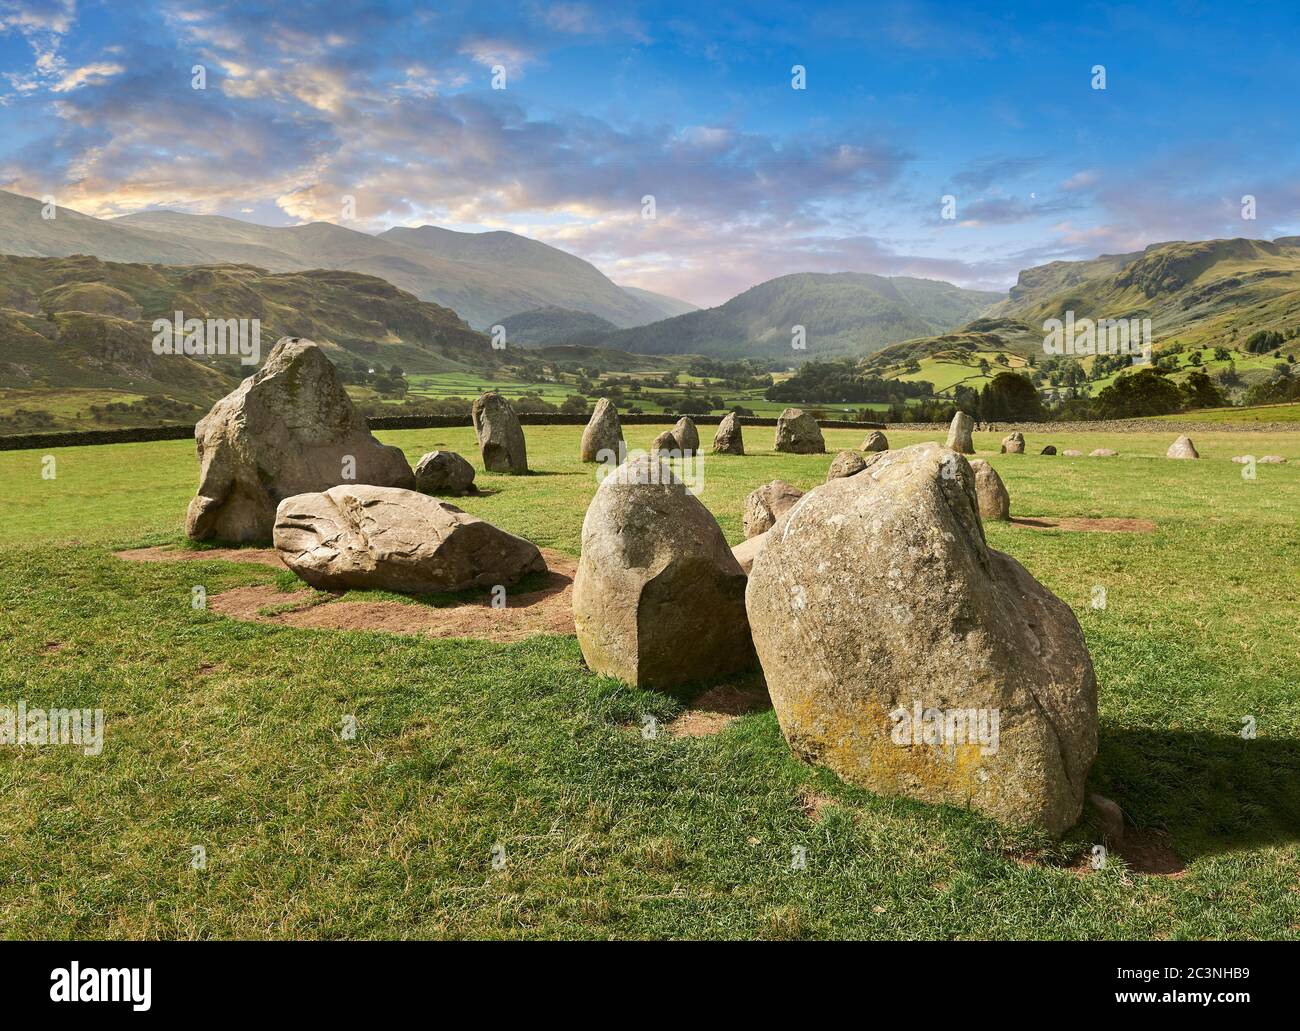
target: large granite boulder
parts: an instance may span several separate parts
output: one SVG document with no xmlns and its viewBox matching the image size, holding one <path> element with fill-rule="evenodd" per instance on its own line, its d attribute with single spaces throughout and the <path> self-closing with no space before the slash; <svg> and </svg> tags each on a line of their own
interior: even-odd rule
<svg viewBox="0 0 1300 1031">
<path fill-rule="evenodd" d="M 1023 433 L 1016 430 L 1004 437 L 1001 443 L 1001 453 L 1008 454 L 1024 454 L 1026 445 Z"/>
<path fill-rule="evenodd" d="M 744 575 L 713 516 L 673 473 L 669 465 L 647 455 L 635 455 L 604 479 L 596 493 L 583 521 L 581 555 L 572 593 L 575 627 L 584 658 L 591 669 L 641 687 L 668 688 L 752 668 L 754 655 L 744 608 Z"/>
<path fill-rule="evenodd" d="M 803 454 L 818 454 L 825 453 L 824 439 L 819 425 L 811 414 L 796 408 L 786 408 L 778 418 L 775 436 L 775 449 L 779 452 Z"/>
<path fill-rule="evenodd" d="M 870 433 L 865 440 L 862 446 L 862 451 L 870 453 L 881 452 L 890 449 L 886 435 L 878 429 Z"/>
<path fill-rule="evenodd" d="M 744 534 L 748 538 L 763 533 L 774 525 L 776 519 L 796 503 L 803 495 L 803 491 L 782 480 L 775 480 L 751 492 L 746 499 L 743 517 Z"/>
<path fill-rule="evenodd" d="M 1072 611 L 1010 557 L 988 548 L 978 510 L 974 474 L 962 456 L 936 444 L 921 444 L 884 454 L 863 473 L 820 485 L 777 522 L 749 576 L 746 599 L 755 645 L 783 733 L 798 758 L 827 767 L 852 784 L 878 792 L 975 809 L 1008 824 L 1033 824 L 1059 834 L 1079 820 L 1097 743 L 1097 685 L 1083 633 Z"/>
<path fill-rule="evenodd" d="M 693 421 L 688 417 L 682 416 L 674 426 L 672 431 L 683 454 L 695 454 L 699 449 L 699 436 L 697 428 Z"/>
<path fill-rule="evenodd" d="M 622 448 L 624 440 L 616 406 L 607 398 L 602 398 L 597 402 L 592 415 L 582 434 L 580 448 L 580 461 L 585 462 L 593 462 L 615 460 L 615 464 L 622 459 Z M 601 452 L 606 452 L 605 456 L 601 458 Z"/>
<path fill-rule="evenodd" d="M 1186 435 L 1180 435 L 1167 450 L 1167 457 L 1175 459 L 1199 459 L 1199 454 L 1190 438 Z"/>
<path fill-rule="evenodd" d="M 313 341 L 285 337 L 276 344 L 260 370 L 219 401 L 197 425 L 195 432 L 200 470 L 199 487 L 187 510 L 186 534 L 197 541 L 214 539 L 234 543 L 270 543 L 278 503 L 286 497 L 350 482 L 409 488 L 416 484 L 409 464 L 399 448 L 383 445 L 370 434 L 365 418 L 355 409 L 327 356 Z"/>
<path fill-rule="evenodd" d="M 471 409 L 472 420 L 485 469 L 490 472 L 510 474 L 523 474 L 528 472 L 524 433 L 514 410 L 506 398 L 496 391 L 489 391 L 475 400 Z"/>
<path fill-rule="evenodd" d="M 741 425 L 738 415 L 733 411 L 723 417 L 714 436 L 712 448 L 713 453 L 745 455 Z"/>
<path fill-rule="evenodd" d="M 435 451 L 424 454 L 415 467 L 415 487 L 419 492 L 435 496 L 460 496 L 477 492 L 474 484 L 475 470 L 471 463 L 455 452 L 445 451 Z"/>
<path fill-rule="evenodd" d="M 975 485 L 979 511 L 983 520 L 1009 521 L 1009 493 L 998 473 L 987 460 L 976 458 L 969 461 L 970 466 L 975 475 Z"/>
<path fill-rule="evenodd" d="M 963 454 L 975 454 L 972 435 L 974 424 L 973 417 L 959 410 L 954 416 L 951 423 L 946 443 L 946 447 Z"/>
<path fill-rule="evenodd" d="M 843 450 L 838 453 L 828 470 L 827 480 L 854 475 L 866 468 L 867 462 L 863 455 L 855 451 Z"/>
<path fill-rule="evenodd" d="M 442 501 L 417 492 L 393 488 L 347 485 L 283 499 L 278 508 L 274 528 L 274 546 L 287 567 L 309 584 L 322 590 L 378 589 L 417 594 L 511 585 L 529 573 L 546 571 L 546 563 L 535 545 Z"/>
</svg>

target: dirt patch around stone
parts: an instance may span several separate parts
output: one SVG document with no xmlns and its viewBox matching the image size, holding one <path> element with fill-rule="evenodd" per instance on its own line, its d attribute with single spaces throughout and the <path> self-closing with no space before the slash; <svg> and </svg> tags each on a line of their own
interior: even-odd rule
<svg viewBox="0 0 1300 1031">
<path fill-rule="evenodd" d="M 1039 517 L 1014 517 L 1009 521 L 1013 525 L 1039 530 L 1060 530 L 1076 532 L 1126 533 L 1150 533 L 1156 530 L 1156 524 L 1149 520 L 1133 518 Z"/>
<path fill-rule="evenodd" d="M 208 597 L 209 610 L 228 617 L 258 623 L 316 629 L 374 631 L 439 638 L 468 637 L 499 643 L 513 642 L 535 634 L 572 634 L 574 630 L 571 595 L 577 564 L 573 558 L 549 549 L 541 549 L 549 570 L 542 586 L 529 592 L 507 595 L 505 608 L 493 608 L 490 595 L 467 596 L 462 604 L 438 606 L 389 600 L 366 601 L 356 592 L 325 594 L 309 589 L 284 593 L 272 585 L 243 586 Z M 197 551 L 172 548 L 149 548 L 117 553 L 118 557 L 132 561 L 188 561 L 211 558 L 285 568 L 274 549 L 216 549 Z"/>
<path fill-rule="evenodd" d="M 1126 827 L 1122 845 L 1111 848 L 1111 852 L 1125 862 L 1130 872 L 1141 875 L 1180 879 L 1186 875 L 1186 866 L 1173 849 L 1165 832 Z M 1012 856 L 1015 862 L 1026 867 L 1050 866 L 1067 871 L 1080 879 L 1099 872 L 1093 869 L 1091 850 L 1086 851 L 1072 862 L 1054 861 L 1035 854 Z"/>
<path fill-rule="evenodd" d="M 836 801 L 831 797 L 806 788 L 800 795 L 799 804 L 802 811 L 809 821 L 815 824 L 821 822 L 824 808 L 830 805 L 835 805 Z"/>
<path fill-rule="evenodd" d="M 697 697 L 692 705 L 666 726 L 666 732 L 673 737 L 704 737 L 719 733 L 743 715 L 772 707 L 765 685 L 764 684 L 741 686 L 733 684 L 723 684 L 712 687 Z"/>
<path fill-rule="evenodd" d="M 281 569 L 286 568 L 274 548 L 233 548 L 187 549 L 171 547 L 148 547 L 117 552 L 116 557 L 129 561 L 148 562 L 171 562 L 217 560 L 259 564 Z"/>
</svg>

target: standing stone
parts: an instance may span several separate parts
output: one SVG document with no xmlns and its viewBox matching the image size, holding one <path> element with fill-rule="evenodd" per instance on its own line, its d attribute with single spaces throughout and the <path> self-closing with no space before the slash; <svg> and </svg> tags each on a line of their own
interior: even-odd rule
<svg viewBox="0 0 1300 1031">
<path fill-rule="evenodd" d="M 1001 441 L 1001 453 L 1010 454 L 1025 454 L 1025 439 L 1022 433 L 1018 431 L 1013 431 Z"/>
<path fill-rule="evenodd" d="M 862 450 L 869 453 L 885 451 L 889 449 L 889 445 L 886 435 L 878 429 L 870 433 L 865 440 L 862 446 Z"/>
<path fill-rule="evenodd" d="M 827 480 L 854 475 L 867 467 L 867 463 L 860 453 L 853 451 L 845 450 L 839 452 L 829 468 L 827 475 Z"/>
<path fill-rule="evenodd" d="M 1033 578 L 1015 559 L 988 548 L 978 512 L 974 475 L 964 459 L 934 443 L 889 452 L 862 474 L 823 484 L 777 522 L 750 574 L 746 598 L 754 642 L 782 731 L 798 759 L 829 768 L 849 783 L 877 792 L 975 809 L 1008 824 L 1031 824 L 1059 834 L 1078 821 L 1097 744 L 1097 684 L 1083 633 L 1072 611 Z"/>
<path fill-rule="evenodd" d="M 974 422 L 973 418 L 964 412 L 958 411 L 954 416 L 951 422 L 946 444 L 948 448 L 963 454 L 975 454 L 972 436 Z"/>
<path fill-rule="evenodd" d="M 720 453 L 740 455 L 745 455 L 742 433 L 742 428 L 737 413 L 733 411 L 723 417 L 715 434 L 712 447 L 714 453 Z"/>
<path fill-rule="evenodd" d="M 1044 447 L 1040 453 L 1042 455 L 1054 456 L 1057 455 L 1057 448 L 1053 445 L 1049 444 Z"/>
<path fill-rule="evenodd" d="M 744 605 L 745 576 L 712 515 L 672 472 L 668 465 L 649 456 L 637 455 L 606 477 L 596 492 L 583 522 L 581 555 L 572 593 L 575 628 L 585 661 L 594 672 L 610 675 L 636 686 L 661 689 L 747 670 L 755 661 Z"/>
<path fill-rule="evenodd" d="M 776 520 L 802 497 L 804 492 L 782 480 L 774 480 L 750 493 L 746 498 L 743 520 L 744 532 L 747 539 L 767 531 Z"/>
<path fill-rule="evenodd" d="M 651 447 L 651 454 L 656 455 L 660 454 L 681 456 L 681 445 L 672 429 L 661 432 L 653 441 Z"/>
<path fill-rule="evenodd" d="M 1009 521 L 1009 494 L 1001 478 L 994 468 L 987 460 L 976 458 L 968 462 L 975 475 L 975 486 L 980 516 L 986 520 Z"/>
<path fill-rule="evenodd" d="M 597 402 L 592 415 L 582 434 L 580 449 L 580 461 L 585 462 L 596 462 L 601 460 L 598 456 L 604 450 L 621 461 L 623 456 L 620 449 L 624 440 L 616 406 L 607 398 L 602 398 Z"/>
<path fill-rule="evenodd" d="M 424 455 L 417 464 L 415 471 L 416 489 L 422 493 L 437 496 L 459 496 L 475 492 L 474 482 L 475 468 L 459 454 L 447 451 L 434 451 Z"/>
<path fill-rule="evenodd" d="M 524 433 L 512 406 L 498 391 L 489 391 L 477 398 L 472 407 L 472 420 L 485 469 L 491 472 L 511 474 L 523 474 L 528 472 Z"/>
<path fill-rule="evenodd" d="M 699 436 L 698 431 L 694 423 L 690 418 L 683 416 L 675 425 L 672 432 L 678 443 L 680 450 L 685 454 L 693 454 L 699 450 Z"/>
<path fill-rule="evenodd" d="M 1200 457 L 1191 439 L 1186 435 L 1180 435 L 1167 450 L 1167 457 L 1175 459 L 1196 459 Z"/>
<path fill-rule="evenodd" d="M 825 453 L 824 439 L 820 428 L 812 414 L 796 408 L 786 408 L 778 418 L 775 437 L 775 449 L 779 452 L 803 454 L 818 454 Z"/>
<path fill-rule="evenodd" d="M 201 475 L 197 495 L 190 501 L 186 521 L 186 535 L 195 540 L 215 539 L 235 543 L 270 543 L 278 503 L 287 496 L 325 489 L 346 481 L 410 488 L 416 484 L 409 464 L 399 448 L 383 445 L 370 434 L 365 418 L 355 409 L 326 354 L 311 340 L 285 337 L 278 341 L 262 368 L 214 405 L 194 429 Z"/>
<path fill-rule="evenodd" d="M 417 594 L 511 585 L 529 573 L 546 571 L 547 567 L 537 547 L 443 501 L 408 490 L 360 485 L 344 485 L 319 493 L 307 493 L 284 499 L 278 507 L 274 530 L 274 545 L 285 565 L 310 585 L 322 590 L 377 589 Z"/>
</svg>

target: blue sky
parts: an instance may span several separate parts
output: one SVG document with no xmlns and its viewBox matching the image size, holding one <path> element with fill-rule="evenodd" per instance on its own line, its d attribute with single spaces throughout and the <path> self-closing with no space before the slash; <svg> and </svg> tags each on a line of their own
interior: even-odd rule
<svg viewBox="0 0 1300 1031">
<path fill-rule="evenodd" d="M 946 279 L 966 285 L 1005 289 L 1026 265 L 1135 249 L 1167 239 L 1300 234 L 1300 188 L 1294 107 L 1300 81 L 1295 4 L 755 3 L 256 3 L 0 0 L 0 186 L 103 217 L 156 207 L 221 214 L 277 225 L 325 219 L 368 231 L 427 222 L 468 230 L 511 229 L 592 259 L 615 280 L 711 305 L 772 276 L 799 271 L 865 271 Z M 1243 221 L 1241 198 L 1256 197 L 1257 218 Z M 806 68 L 806 90 L 790 88 L 795 64 Z M 194 65 L 206 69 L 206 90 L 191 88 Z M 1105 66 L 1106 90 L 1093 89 L 1093 66 Z M 941 218 L 943 196 L 955 197 L 956 218 Z M 655 197 L 655 219 L 641 217 L 645 195 Z M 495 66 L 505 68 L 505 89 L 491 88 Z M 355 219 L 345 219 L 345 197 L 355 197 Z"/>
</svg>

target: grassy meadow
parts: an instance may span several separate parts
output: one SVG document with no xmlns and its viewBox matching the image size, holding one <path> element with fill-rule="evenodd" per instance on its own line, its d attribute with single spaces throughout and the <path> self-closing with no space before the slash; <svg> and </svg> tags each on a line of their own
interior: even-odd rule
<svg viewBox="0 0 1300 1031">
<path fill-rule="evenodd" d="M 1084 533 L 990 524 L 986 533 L 1075 609 L 1085 631 L 1100 681 L 1100 748 L 1089 788 L 1119 802 L 1132 825 L 1161 837 L 1185 867 L 1175 877 L 1137 873 L 1116 857 L 1098 871 L 1086 863 L 1096 833 L 1086 824 L 1057 844 L 965 811 L 871 796 L 792 759 L 770 709 L 745 715 L 714 736 L 646 739 L 637 731 L 647 714 L 668 722 L 693 700 L 634 689 L 586 671 L 574 636 L 537 636 L 509 645 L 243 623 L 190 607 L 193 585 L 215 592 L 284 578 L 268 567 L 220 561 L 144 564 L 117 560 L 115 549 L 182 542 L 183 512 L 198 478 L 192 443 L 182 441 L 0 453 L 0 705 L 102 707 L 107 722 L 103 755 L 68 747 L 0 747 L 0 934 L 12 938 L 557 938 L 1300 938 L 1300 434 L 1194 434 L 1201 462 L 1164 460 L 1172 434 L 1029 434 L 1029 456 L 997 455 L 996 434 L 976 434 L 976 444 L 1006 480 L 1015 516 L 1143 517 L 1157 523 L 1154 533 Z M 580 427 L 526 427 L 533 476 L 478 475 L 485 494 L 457 504 L 541 545 L 576 555 L 596 473 L 576 460 Z M 750 456 L 706 456 L 702 498 L 735 545 L 746 493 L 776 476 L 808 489 L 823 480 L 832 456 L 775 455 L 771 428 L 745 430 Z M 430 449 L 456 449 L 481 467 L 468 427 L 379 433 L 414 460 Z M 1115 447 L 1117 459 L 1040 457 L 1045 442 L 1063 448 Z M 1281 453 L 1295 464 L 1259 467 L 1252 482 L 1229 457 Z M 863 431 L 826 431 L 830 451 L 860 445 Z M 628 446 L 646 447 L 663 426 L 630 426 Z M 890 431 L 894 447 L 935 438 L 933 433 Z M 1106 587 L 1106 609 L 1090 607 L 1094 586 Z M 339 732 L 346 715 L 358 720 L 355 741 Z M 206 849 L 206 870 L 192 869 L 193 847 Z M 1257 738 L 1240 737 L 1244 717 L 1254 717 Z M 795 848 L 806 848 L 806 869 L 791 864 Z"/>
</svg>

